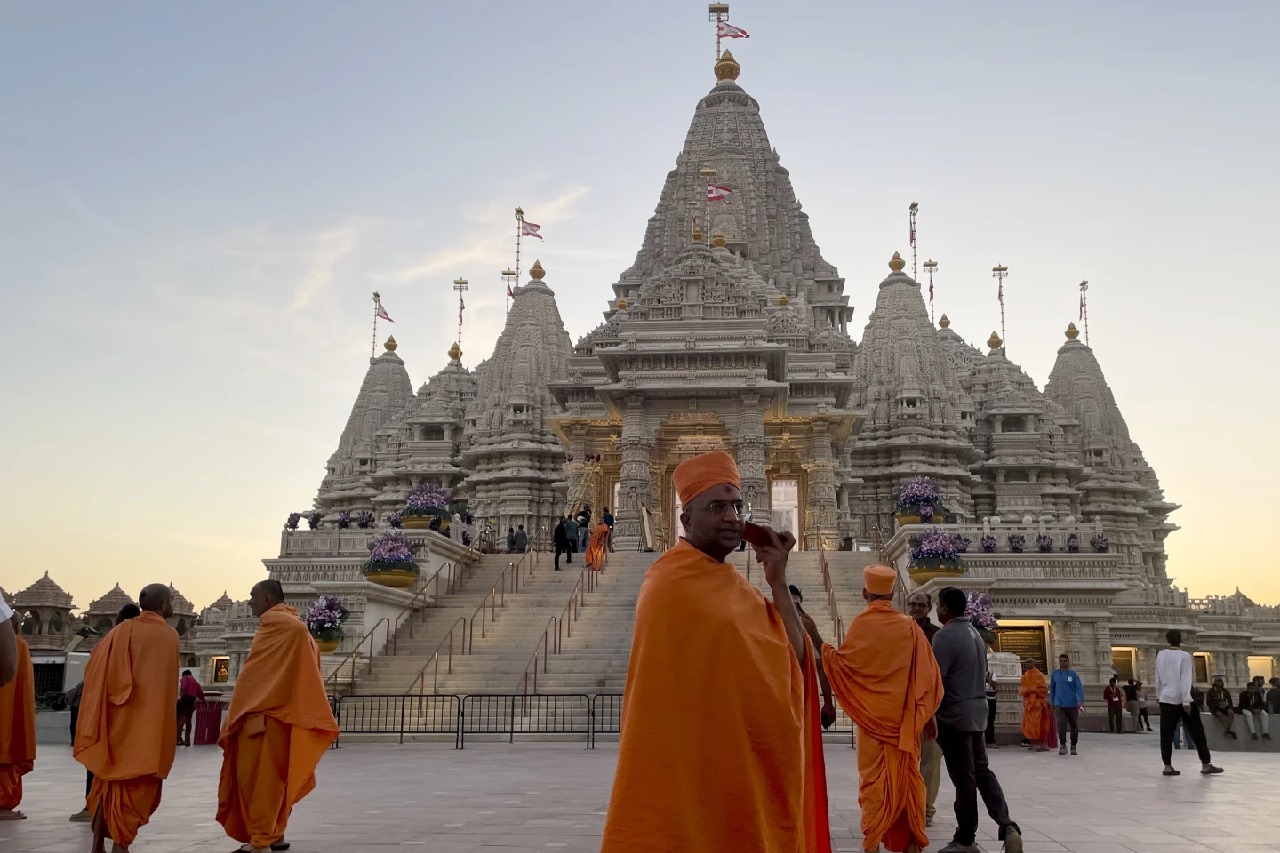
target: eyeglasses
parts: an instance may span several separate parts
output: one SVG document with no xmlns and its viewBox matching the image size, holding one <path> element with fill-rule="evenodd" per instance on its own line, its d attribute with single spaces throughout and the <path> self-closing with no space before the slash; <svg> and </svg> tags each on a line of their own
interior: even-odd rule
<svg viewBox="0 0 1280 853">
<path fill-rule="evenodd" d="M 723 516 L 729 508 L 733 508 L 735 515 L 740 517 L 744 515 L 745 504 L 741 501 L 736 501 L 732 502 L 720 500 L 716 500 L 710 502 L 701 509 L 713 515 Z"/>
</svg>

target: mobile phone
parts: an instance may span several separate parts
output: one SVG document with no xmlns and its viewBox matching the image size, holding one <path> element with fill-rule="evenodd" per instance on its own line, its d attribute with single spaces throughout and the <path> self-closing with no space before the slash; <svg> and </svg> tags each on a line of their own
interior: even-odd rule
<svg viewBox="0 0 1280 853">
<path fill-rule="evenodd" d="M 743 528 L 742 539 L 753 546 L 758 546 L 762 547 L 771 545 L 773 541 L 765 527 L 751 522 L 745 522 Z"/>
</svg>

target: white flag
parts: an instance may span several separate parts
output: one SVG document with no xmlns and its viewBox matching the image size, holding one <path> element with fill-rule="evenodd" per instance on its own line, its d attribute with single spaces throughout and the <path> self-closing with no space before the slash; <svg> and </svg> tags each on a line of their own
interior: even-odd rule
<svg viewBox="0 0 1280 853">
<path fill-rule="evenodd" d="M 525 220 L 521 220 L 522 226 L 522 236 L 534 237 L 540 240 L 544 239 L 539 233 L 540 225 Z"/>
<path fill-rule="evenodd" d="M 720 201 L 728 202 L 728 197 L 732 194 L 733 190 L 727 187 L 715 185 L 708 185 L 707 190 L 707 201 L 711 202 Z"/>
<path fill-rule="evenodd" d="M 749 33 L 743 29 L 732 25 L 724 21 L 718 21 L 718 36 L 722 38 L 749 38 Z"/>
</svg>

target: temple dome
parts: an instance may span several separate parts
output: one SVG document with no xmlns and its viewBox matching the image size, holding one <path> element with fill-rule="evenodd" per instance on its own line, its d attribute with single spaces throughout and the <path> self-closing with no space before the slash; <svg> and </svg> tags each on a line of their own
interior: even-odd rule
<svg viewBox="0 0 1280 853">
<path fill-rule="evenodd" d="M 56 582 L 52 580 L 46 570 L 43 576 L 27 588 L 15 594 L 10 602 L 15 608 L 25 608 L 45 607 L 57 609 L 70 610 L 73 606 L 72 596 L 64 591 Z"/>
</svg>

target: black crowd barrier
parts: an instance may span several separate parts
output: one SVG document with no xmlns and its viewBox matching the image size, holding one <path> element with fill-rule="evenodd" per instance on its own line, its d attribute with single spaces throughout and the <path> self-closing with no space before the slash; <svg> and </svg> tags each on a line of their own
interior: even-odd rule
<svg viewBox="0 0 1280 853">
<path fill-rule="evenodd" d="M 402 744 L 407 736 L 449 735 L 453 737 L 455 749 L 464 749 L 468 735 L 504 736 L 512 744 L 518 735 L 578 735 L 590 749 L 595 747 L 597 735 L 620 734 L 622 699 L 621 693 L 577 694 L 350 694 L 330 697 L 341 735 L 358 734 L 396 734 Z M 853 726 L 841 712 L 831 732 L 853 734 Z"/>
</svg>

